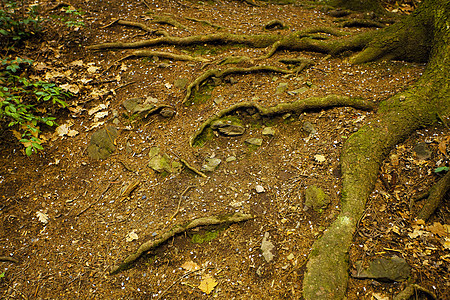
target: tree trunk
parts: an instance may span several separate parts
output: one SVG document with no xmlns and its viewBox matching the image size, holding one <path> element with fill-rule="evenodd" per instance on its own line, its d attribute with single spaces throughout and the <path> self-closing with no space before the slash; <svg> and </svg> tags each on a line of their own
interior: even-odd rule
<svg viewBox="0 0 450 300">
<path fill-rule="evenodd" d="M 384 158 L 393 147 L 417 129 L 437 121 L 437 115 L 448 116 L 450 107 L 450 1 L 425 0 L 415 14 L 398 25 L 380 31 L 366 49 L 351 59 L 354 62 L 360 63 L 379 59 L 408 57 L 413 59 L 429 57 L 426 71 L 416 84 L 404 92 L 398 94 L 383 102 L 380 106 L 377 119 L 362 128 L 348 139 L 344 146 L 341 157 L 343 180 L 341 213 L 320 239 L 314 243 L 308 262 L 303 284 L 304 299 L 344 299 L 348 278 L 348 252 L 357 223 L 365 208 L 366 201 L 374 187 L 380 166 Z M 418 51 L 422 53 L 417 56 L 407 51 Z M 406 52 L 401 50 L 402 47 L 407 48 Z M 408 31 L 412 38 L 408 38 Z M 402 45 L 408 41 L 409 45 Z"/>
</svg>

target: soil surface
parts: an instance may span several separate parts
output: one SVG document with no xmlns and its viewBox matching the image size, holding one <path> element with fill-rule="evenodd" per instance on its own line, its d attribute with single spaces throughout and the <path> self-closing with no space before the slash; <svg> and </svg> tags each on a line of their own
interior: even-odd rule
<svg viewBox="0 0 450 300">
<path fill-rule="evenodd" d="M 183 61 L 140 57 L 118 61 L 133 50 L 88 51 L 86 46 L 104 42 L 135 41 L 158 37 L 141 29 L 115 24 L 105 27 L 116 19 L 145 23 L 153 30 L 162 30 L 179 37 L 219 32 L 243 34 L 287 33 L 316 26 L 340 27 L 340 21 L 317 8 L 299 4 L 253 6 L 243 1 L 122 1 L 74 1 L 70 4 L 86 13 L 82 16 L 85 26 L 70 29 L 50 22 L 41 41 L 28 43 L 20 51 L 35 61 L 35 77 L 80 89 L 58 120 L 59 125 L 69 124 L 73 134 L 60 136 L 47 132 L 46 149 L 28 158 L 10 130 L 2 132 L 0 150 L 0 255 L 14 258 L 18 263 L 0 262 L 1 299 L 301 299 L 303 274 L 311 246 L 338 214 L 341 183 L 339 163 L 340 149 L 347 138 L 367 122 L 376 122 L 376 112 L 341 107 L 263 118 L 246 111 L 237 114 L 246 130 L 243 135 L 230 137 L 217 133 L 201 147 L 190 147 L 189 140 L 203 122 L 225 108 L 243 101 L 254 101 L 266 107 L 309 97 L 334 94 L 363 97 L 377 103 L 405 89 L 420 77 L 425 65 L 401 62 L 384 62 L 350 66 L 343 57 L 330 58 L 318 53 L 279 51 L 271 58 L 254 63 L 287 68 L 279 59 L 302 57 L 311 59 L 315 64 L 296 75 L 270 73 L 234 74 L 202 86 L 192 99 L 195 104 L 186 106 L 181 103 L 186 91 L 185 86 L 210 68 L 226 68 L 217 62 L 228 56 L 247 56 L 254 59 L 266 53 L 267 49 L 253 49 L 240 45 L 159 46 L 155 50 L 206 58 L 209 62 Z M 445 147 L 450 131 L 443 126 L 420 130 L 394 149 L 383 165 L 378 183 L 368 202 L 367 209 L 359 224 L 350 253 L 349 272 L 355 272 L 357 260 L 366 265 L 375 258 L 397 255 L 406 259 L 412 269 L 410 280 L 435 293 L 438 299 L 450 299 L 448 232 L 446 237 L 431 226 L 417 225 L 413 218 L 423 202 L 410 200 L 425 191 L 441 177 L 433 169 L 449 164 Z M 145 241 L 154 239 L 174 226 L 196 218 L 235 212 L 252 213 L 255 219 L 239 223 L 195 229 L 175 237 L 139 259 L 130 269 L 111 276 L 108 271 L 137 249 Z M 405 288 L 407 282 L 389 282 L 351 278 L 348 286 L 347 299 L 389 299 Z M 157 147 L 173 161 L 183 159 L 200 171 L 208 158 L 218 158 L 222 163 L 202 177 L 185 168 L 180 171 L 158 173 L 148 166 L 150 149 Z M 118 128 L 114 154 L 103 160 L 89 158 L 87 148 L 93 132 L 108 125 Z M 173 108 L 177 114 L 172 117 L 158 113 L 136 118 L 121 105 L 125 100 L 139 97 Z M 329 196 L 330 204 L 318 210 L 305 208 L 305 189 L 315 184 Z M 447 197 L 428 224 L 449 224 L 449 201 Z M 182 28 L 153 22 L 157 16 L 170 16 L 182 24 Z M 272 245 L 272 261 L 262 254 L 261 246 L 265 233 Z M 41 1 L 41 10 L 47 15 L 60 13 L 53 2 Z M 284 21 L 286 28 L 267 31 L 263 26 L 273 19 Z M 339 28 L 351 35 L 371 28 Z M 249 138 L 262 138 L 261 147 L 246 143 Z M 123 195 L 124 189 L 137 182 L 137 188 Z M 262 135 L 267 126 L 275 130 L 273 135 Z M 221 28 L 191 19 L 205 20 Z"/>
</svg>

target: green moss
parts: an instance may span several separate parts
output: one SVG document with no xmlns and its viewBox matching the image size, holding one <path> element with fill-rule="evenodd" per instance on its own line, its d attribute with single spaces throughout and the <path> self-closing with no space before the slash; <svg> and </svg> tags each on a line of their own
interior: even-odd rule
<svg viewBox="0 0 450 300">
<path fill-rule="evenodd" d="M 194 90 L 191 97 L 192 101 L 188 101 L 191 103 L 197 104 L 202 103 L 204 103 L 211 99 L 211 93 L 214 88 L 214 85 L 210 84 L 206 84 L 202 86 L 201 86 L 198 91 L 196 91 Z"/>
<path fill-rule="evenodd" d="M 192 242 L 197 244 L 201 244 L 207 242 L 209 242 L 216 238 L 217 238 L 219 232 L 217 231 L 208 231 L 204 233 L 202 233 L 194 234 L 191 239 Z"/>
<path fill-rule="evenodd" d="M 206 143 L 207 142 L 213 139 L 214 136 L 213 131 L 212 129 L 208 127 L 203 131 L 201 135 L 198 136 L 195 140 L 193 144 L 194 147 L 203 147 Z"/>
</svg>

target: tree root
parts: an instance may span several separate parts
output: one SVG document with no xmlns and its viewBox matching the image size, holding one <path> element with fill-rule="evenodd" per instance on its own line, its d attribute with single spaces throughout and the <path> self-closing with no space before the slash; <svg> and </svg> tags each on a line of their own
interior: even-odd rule
<svg viewBox="0 0 450 300">
<path fill-rule="evenodd" d="M 382 28 L 386 27 L 386 25 L 377 21 L 373 20 L 361 19 L 357 20 L 353 20 L 347 21 L 342 24 L 343 27 L 355 27 L 374 28 Z"/>
<path fill-rule="evenodd" d="M 279 30 L 287 28 L 286 26 L 281 20 L 275 19 L 270 21 L 265 24 L 264 24 L 263 28 L 266 30 Z"/>
<path fill-rule="evenodd" d="M 171 17 L 169 16 L 152 16 L 153 20 L 150 21 L 153 23 L 170 25 L 179 29 L 181 29 L 185 30 L 188 28 L 182 24 Z"/>
<path fill-rule="evenodd" d="M 395 296 L 393 300 L 405 300 L 414 299 L 415 294 L 416 296 L 418 291 L 424 293 L 428 295 L 433 299 L 437 300 L 438 299 L 434 293 L 416 284 L 410 284 L 401 292 L 397 295 Z"/>
<path fill-rule="evenodd" d="M 186 17 L 185 19 L 190 21 L 200 23 L 214 28 L 215 29 L 222 29 L 223 27 L 219 25 L 215 24 L 212 23 L 206 20 L 193 18 L 189 17 Z"/>
<path fill-rule="evenodd" d="M 447 172 L 437 183 L 433 185 L 429 191 L 426 202 L 418 214 L 417 218 L 426 221 L 432 215 L 439 205 L 439 204 L 450 188 L 450 172 Z"/>
<path fill-rule="evenodd" d="M 188 61 L 205 62 L 209 62 L 209 60 L 205 58 L 199 57 L 195 57 L 188 55 L 183 55 L 166 52 L 157 51 L 145 50 L 137 50 L 126 56 L 116 61 L 116 63 L 134 57 L 155 57 L 172 60 L 175 61 Z"/>
<path fill-rule="evenodd" d="M 249 220 L 255 217 L 252 215 L 240 213 L 235 213 L 231 215 L 214 216 L 199 218 L 192 220 L 185 224 L 181 225 L 177 225 L 168 231 L 163 233 L 160 237 L 153 241 L 147 241 L 142 244 L 135 253 L 132 254 L 125 258 L 122 263 L 111 268 L 110 275 L 115 274 L 121 271 L 126 269 L 134 262 L 144 253 L 154 249 L 172 237 L 176 235 L 187 231 L 190 229 L 200 226 L 214 225 L 240 222 Z"/>
<path fill-rule="evenodd" d="M 375 108 L 375 106 L 372 102 L 364 100 L 360 98 L 352 98 L 345 96 L 330 95 L 323 97 L 313 97 L 302 99 L 289 103 L 283 103 L 267 108 L 253 102 L 244 102 L 236 104 L 228 108 L 223 110 L 203 123 L 194 135 L 190 138 L 190 145 L 193 146 L 201 137 L 206 129 L 215 121 L 238 110 L 247 109 L 255 109 L 261 116 L 266 117 L 283 114 L 290 112 L 300 113 L 308 109 L 329 108 L 339 106 L 347 106 L 365 110 L 371 110 Z"/>
<path fill-rule="evenodd" d="M 348 252 L 357 223 L 364 211 L 366 202 L 375 185 L 380 166 L 384 158 L 393 147 L 419 128 L 438 122 L 437 113 L 447 116 L 450 112 L 450 97 L 448 81 L 450 74 L 450 66 L 447 62 L 450 58 L 448 47 L 450 43 L 450 35 L 447 29 L 448 14 L 443 15 L 438 4 L 434 1 L 436 11 L 429 12 L 428 19 L 424 18 L 425 27 L 430 17 L 430 12 L 435 17 L 434 30 L 427 28 L 435 34 L 425 38 L 420 43 L 430 41 L 430 45 L 435 45 L 427 68 L 421 78 L 410 88 L 406 91 L 393 96 L 380 104 L 376 121 L 362 127 L 345 142 L 341 155 L 342 186 L 341 211 L 337 218 L 325 232 L 322 237 L 314 242 L 308 261 L 303 283 L 303 295 L 305 300 L 320 299 L 344 299 L 348 278 Z M 356 62 L 376 60 L 378 56 L 362 54 Z M 397 38 L 396 32 L 391 32 L 396 24 L 384 30 L 391 33 L 390 41 Z M 405 32 L 399 32 L 400 38 L 404 37 Z M 381 53 L 387 49 L 379 47 Z M 424 5 L 425 9 L 432 7 Z M 416 45 L 419 49 L 423 45 Z M 392 42 L 398 46 L 403 45 Z M 388 44 L 387 39 L 383 40 Z"/>
<path fill-rule="evenodd" d="M 131 27 L 135 27 L 139 28 L 144 31 L 149 32 L 149 33 L 164 36 L 169 36 L 169 33 L 163 30 L 154 30 L 149 27 L 146 25 L 141 23 L 123 20 L 117 19 L 110 23 L 100 28 L 105 28 L 110 27 L 115 24 L 117 24 Z"/>
<path fill-rule="evenodd" d="M 225 69 L 226 70 L 212 69 L 208 70 L 198 77 L 191 83 L 188 85 L 185 97 L 182 101 L 183 104 L 186 104 L 192 94 L 192 90 L 194 87 L 197 91 L 200 85 L 207 80 L 213 77 L 217 78 L 221 78 L 231 74 L 242 73 L 268 72 L 274 72 L 279 73 L 288 74 L 292 73 L 292 71 L 272 66 L 260 65 L 262 66 L 244 67 L 236 67 Z"/>
</svg>

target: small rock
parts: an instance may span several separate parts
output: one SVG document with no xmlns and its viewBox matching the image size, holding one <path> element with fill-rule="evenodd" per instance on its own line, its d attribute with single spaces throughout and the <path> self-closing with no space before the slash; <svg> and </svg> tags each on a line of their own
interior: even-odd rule
<svg viewBox="0 0 450 300">
<path fill-rule="evenodd" d="M 220 96 L 216 97 L 213 101 L 216 105 L 220 104 L 224 99 L 224 98 L 223 96 Z"/>
<path fill-rule="evenodd" d="M 236 161 L 236 157 L 234 156 L 230 156 L 226 158 L 226 162 L 229 162 Z"/>
<path fill-rule="evenodd" d="M 269 232 L 265 232 L 261 245 L 261 248 L 262 254 L 267 263 L 273 260 L 274 256 L 274 255 L 272 252 L 272 251 L 275 247 L 271 241 L 269 239 Z"/>
<path fill-rule="evenodd" d="M 265 127 L 262 131 L 262 135 L 268 135 L 272 136 L 275 135 L 275 129 L 272 127 Z"/>
<path fill-rule="evenodd" d="M 115 150 L 115 141 L 118 135 L 118 132 L 116 128 L 112 126 L 107 126 L 107 127 L 99 130 L 93 133 L 91 137 L 90 143 L 87 149 L 88 154 L 91 158 L 96 159 L 105 159 L 109 157 Z"/>
<path fill-rule="evenodd" d="M 314 185 L 308 187 L 305 191 L 305 208 L 304 210 L 311 208 L 318 212 L 322 209 L 326 207 L 330 202 L 330 197 L 320 188 Z"/>
<path fill-rule="evenodd" d="M 404 281 L 410 277 L 411 268 L 406 261 L 406 260 L 395 255 L 393 255 L 390 259 L 382 258 L 375 259 L 369 263 L 369 267 L 365 269 L 361 270 L 361 261 L 356 262 L 356 269 L 361 271 L 357 272 L 353 272 L 353 277 L 362 279 L 367 278 L 374 279 L 385 282 L 388 281 Z"/>
<path fill-rule="evenodd" d="M 414 151 L 416 155 L 419 160 L 426 160 L 430 158 L 432 153 L 429 149 L 426 143 L 419 143 L 414 147 Z"/>
<path fill-rule="evenodd" d="M 304 87 L 294 90 L 286 92 L 290 95 L 296 95 L 301 94 L 307 91 L 308 89 L 309 88 Z"/>
<path fill-rule="evenodd" d="M 202 171 L 206 171 L 210 172 L 214 171 L 221 162 L 221 159 L 215 158 L 208 158 L 205 160 L 205 164 L 202 167 Z"/>
<path fill-rule="evenodd" d="M 277 87 L 275 94 L 280 94 L 284 93 L 287 89 L 288 87 L 288 83 L 282 83 L 284 82 L 280 83 Z"/>
<path fill-rule="evenodd" d="M 128 111 L 134 114 L 134 113 L 138 113 L 148 111 L 154 108 L 155 108 L 155 104 L 151 103 L 148 101 L 143 102 L 144 98 L 130 98 L 125 100 L 122 104 Z"/>
<path fill-rule="evenodd" d="M 264 187 L 260 185 L 257 185 L 256 184 L 255 189 L 257 193 L 261 193 L 265 192 L 265 191 Z"/>
<path fill-rule="evenodd" d="M 221 133 L 225 135 L 232 136 L 236 136 L 244 134 L 245 130 L 245 128 L 241 126 L 237 125 L 235 125 L 227 124 L 227 125 L 223 127 L 219 127 L 218 130 Z"/>
<path fill-rule="evenodd" d="M 260 138 L 250 138 L 245 141 L 245 142 L 249 144 L 257 146 L 261 146 L 262 145 L 262 141 L 264 141 Z"/>
<path fill-rule="evenodd" d="M 165 107 L 161 109 L 159 113 L 162 117 L 167 118 L 169 118 L 173 117 L 176 113 L 176 112 L 173 108 Z"/>
<path fill-rule="evenodd" d="M 317 133 L 317 131 L 313 125 L 309 121 L 305 121 L 303 124 L 302 129 L 306 132 L 311 135 L 313 135 Z"/>
<path fill-rule="evenodd" d="M 174 81 L 174 86 L 179 89 L 184 89 L 188 83 L 190 81 L 186 78 L 179 78 Z"/>
</svg>

